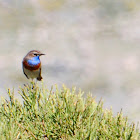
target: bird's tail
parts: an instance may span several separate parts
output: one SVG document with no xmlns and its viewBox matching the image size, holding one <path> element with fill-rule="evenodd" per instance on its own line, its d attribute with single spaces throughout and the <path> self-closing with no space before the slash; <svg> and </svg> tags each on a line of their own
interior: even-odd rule
<svg viewBox="0 0 140 140">
<path fill-rule="evenodd" d="M 38 81 L 41 81 L 43 79 L 41 75 L 41 67 L 39 73 L 39 74 L 37 78 Z"/>
<path fill-rule="evenodd" d="M 36 78 L 38 79 L 36 80 L 41 81 L 43 79 L 42 76 L 40 76 Z"/>
</svg>

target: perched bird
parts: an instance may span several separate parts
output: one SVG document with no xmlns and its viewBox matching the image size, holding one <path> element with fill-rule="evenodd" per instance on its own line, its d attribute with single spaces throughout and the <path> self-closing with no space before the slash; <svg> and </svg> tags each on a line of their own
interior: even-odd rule
<svg viewBox="0 0 140 140">
<path fill-rule="evenodd" d="M 42 78 L 41 73 L 41 65 L 40 56 L 42 55 L 46 55 L 37 50 L 33 50 L 27 53 L 27 54 L 23 59 L 22 64 L 23 72 L 28 79 L 30 78 L 32 79 L 36 78 L 37 80 L 41 81 Z"/>
</svg>

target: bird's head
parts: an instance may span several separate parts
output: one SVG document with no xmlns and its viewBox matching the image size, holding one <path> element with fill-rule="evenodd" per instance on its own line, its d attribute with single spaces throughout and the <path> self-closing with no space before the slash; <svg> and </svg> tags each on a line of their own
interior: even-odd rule
<svg viewBox="0 0 140 140">
<path fill-rule="evenodd" d="M 29 53 L 25 56 L 29 58 L 38 57 L 38 59 L 41 55 L 45 55 L 46 54 L 39 52 L 41 51 L 35 50 L 33 50 L 29 52 Z"/>
</svg>

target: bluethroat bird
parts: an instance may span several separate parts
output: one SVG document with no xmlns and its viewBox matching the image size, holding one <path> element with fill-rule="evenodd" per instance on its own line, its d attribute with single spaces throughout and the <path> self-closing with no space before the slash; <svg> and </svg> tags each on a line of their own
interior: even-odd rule
<svg viewBox="0 0 140 140">
<path fill-rule="evenodd" d="M 41 81 L 42 77 L 41 74 L 41 65 L 40 56 L 42 55 L 46 55 L 37 50 L 33 50 L 27 53 L 27 54 L 23 59 L 22 64 L 23 68 L 23 72 L 28 79 L 30 78 L 32 79 L 36 78 L 37 80 Z"/>
</svg>

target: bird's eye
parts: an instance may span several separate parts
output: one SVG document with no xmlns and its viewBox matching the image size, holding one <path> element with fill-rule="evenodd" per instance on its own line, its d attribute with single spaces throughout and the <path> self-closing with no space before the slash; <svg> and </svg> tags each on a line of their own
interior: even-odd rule
<svg viewBox="0 0 140 140">
<path fill-rule="evenodd" d="M 38 56 L 38 54 L 34 53 L 35 56 Z"/>
</svg>

